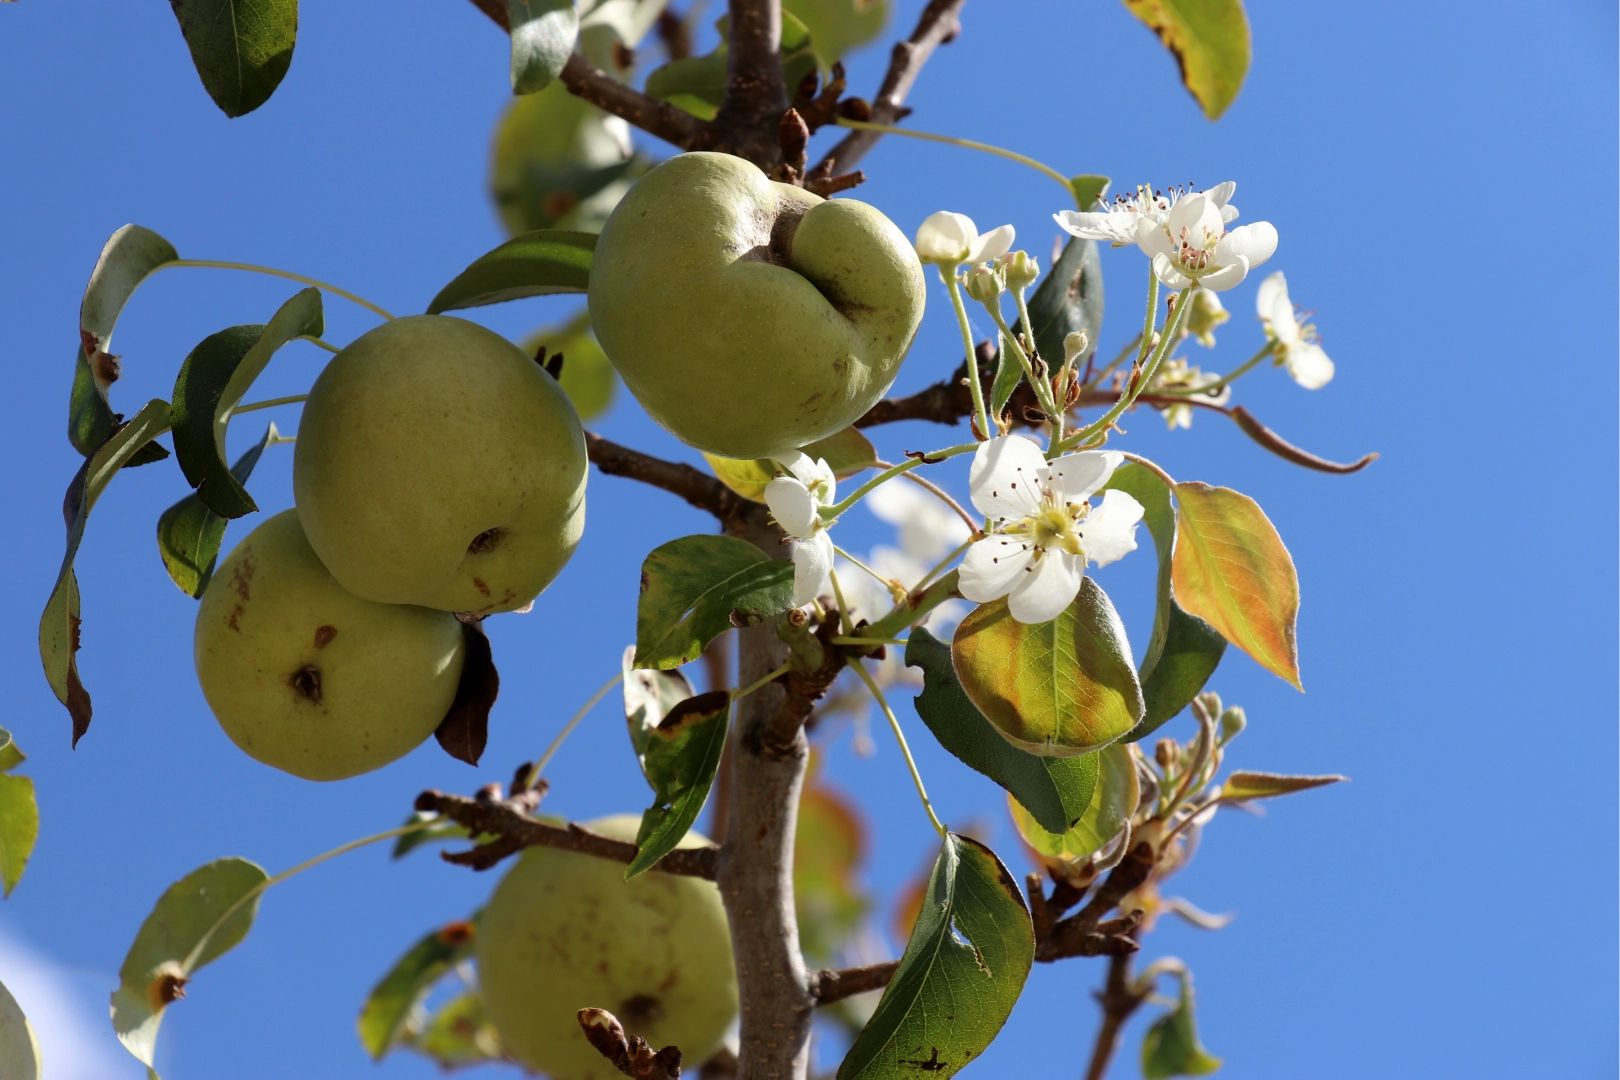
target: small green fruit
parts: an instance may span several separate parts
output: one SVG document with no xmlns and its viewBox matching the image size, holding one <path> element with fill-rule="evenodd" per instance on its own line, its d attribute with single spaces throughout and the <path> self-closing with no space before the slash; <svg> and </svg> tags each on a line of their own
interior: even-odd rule
<svg viewBox="0 0 1620 1080">
<path fill-rule="evenodd" d="M 920 263 L 908 239 L 879 210 L 853 199 L 824 200 L 802 189 L 770 180 L 750 162 L 722 153 L 684 153 L 662 163 L 638 180 L 610 217 L 595 248 L 588 299 L 596 337 L 633 394 L 651 416 L 680 439 L 705 452 L 736 459 L 780 457 L 851 425 L 887 392 L 921 322 L 925 293 Z"/>
<path fill-rule="evenodd" d="M 368 600 L 484 614 L 525 607 L 562 570 L 583 531 L 587 456 L 577 414 L 553 379 L 513 344 L 481 326 L 449 316 L 411 316 L 390 321 L 358 338 L 331 361 L 312 389 L 299 427 L 293 478 L 295 498 L 310 544 L 343 587 Z"/>
<path fill-rule="evenodd" d="M 610 1080 L 619 1074 L 587 1041 L 575 1016 L 582 1007 L 602 1008 L 616 1014 L 628 1034 L 641 1035 L 656 1049 L 676 1044 L 691 1073 L 717 1050 L 737 1011 L 738 1001 L 729 926 L 717 887 L 711 882 L 652 871 L 625 882 L 624 866 L 580 853 L 537 847 L 528 849 L 500 882 L 481 918 L 477 949 L 479 976 L 489 1014 L 505 1047 L 527 1066 L 557 1080 Z M 616 839 L 634 840 L 641 819 L 635 815 L 618 815 L 586 823 L 586 827 Z M 679 846 L 704 846 L 710 842 L 693 831 Z"/>
<path fill-rule="evenodd" d="M 311 550 L 295 509 L 271 517 L 247 536 L 231 553 L 212 578 L 199 606 L 194 639 L 195 663 L 204 697 L 230 740 L 256 760 L 309 780 L 338 780 L 374 770 L 412 751 L 439 726 L 455 696 L 464 658 L 463 628 L 452 614 L 420 607 L 378 604 L 352 595 L 337 583 Z"/>
</svg>

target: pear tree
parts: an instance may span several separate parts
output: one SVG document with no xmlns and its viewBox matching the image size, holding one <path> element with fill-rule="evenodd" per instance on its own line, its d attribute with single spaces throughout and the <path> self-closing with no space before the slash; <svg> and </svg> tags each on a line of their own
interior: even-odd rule
<svg viewBox="0 0 1620 1080">
<path fill-rule="evenodd" d="M 506 782 L 447 780 L 378 812 L 401 823 L 274 875 L 236 855 L 181 874 L 134 933 L 110 1007 L 116 1035 L 151 1070 L 161 1021 L 204 967 L 245 941 L 267 890 L 349 850 L 392 840 L 396 857 L 438 843 L 449 873 L 500 868 L 488 900 L 411 941 L 360 1007 L 358 1042 L 370 1057 L 416 1052 L 447 1068 L 501 1062 L 560 1080 L 693 1076 L 807 1080 L 817 1030 L 841 1080 L 955 1075 L 984 1053 L 1017 1005 L 1033 964 L 1085 961 L 1104 966 L 1088 1079 L 1108 1074 L 1128 1018 L 1160 1003 L 1139 1054 L 1144 1077 L 1208 1075 L 1222 1064 L 1199 1041 L 1191 971 L 1174 956 L 1138 963 L 1151 929 L 1168 914 L 1214 930 L 1224 921 L 1165 891 L 1220 812 L 1343 780 L 1224 767 L 1248 716 L 1209 687 L 1229 644 L 1299 688 L 1298 577 L 1284 540 L 1256 501 L 1207 477 L 1179 479 L 1132 447 L 1121 420 L 1158 414 L 1173 431 L 1228 418 L 1262 449 L 1322 474 L 1360 471 L 1293 445 L 1232 399 L 1240 379 L 1270 368 L 1320 390 L 1335 368 L 1289 296 L 1276 228 L 1237 209 L 1238 186 L 1125 186 L 912 123 L 907 95 L 938 48 L 973 49 L 966 0 L 929 0 L 869 99 L 850 94 L 841 57 L 884 32 L 887 0 L 729 0 L 712 51 L 694 55 L 701 3 L 680 12 L 664 0 L 476 0 L 464 11 L 509 35 L 514 108 L 497 130 L 494 194 L 511 235 L 405 316 L 298 272 L 183 256 L 159 231 L 132 223 L 106 241 L 83 293 L 68 433 L 84 462 L 67 486 L 68 547 L 39 624 L 41 661 L 79 745 L 95 715 L 76 663 L 82 618 L 113 619 L 80 593 L 73 565 L 94 504 L 121 470 L 173 459 L 191 493 L 155 514 L 161 565 L 196 606 L 195 671 L 209 708 L 236 746 L 265 766 L 324 783 L 382 769 L 432 736 L 455 759 L 480 767 L 500 680 L 483 622 L 547 608 L 546 590 L 590 537 L 584 509 L 594 472 L 641 483 L 710 514 L 713 531 L 657 538 L 640 564 L 637 616 L 617 642 L 577 641 L 619 672 Z M 938 842 L 936 860 L 900 903 L 901 956 L 861 955 L 873 914 L 854 871 L 868 825 L 810 752 L 831 718 L 870 709 L 883 718 Z M 912 137 L 1043 173 L 1063 242 L 1046 258 L 950 209 L 908 222 L 849 195 L 879 141 Z M 261 324 L 226 327 L 202 340 L 179 367 L 171 398 L 114 406 L 116 321 L 146 277 L 189 266 L 266 273 L 304 285 Z M 262 106 L 290 71 L 298 0 L 172 2 L 204 90 L 231 117 Z M 1188 92 L 1212 121 L 1233 103 L 1249 65 L 1249 26 L 1240 0 L 1125 3 L 1173 51 Z M 623 696 L 627 741 L 652 794 L 646 810 L 576 824 L 544 812 L 546 794 L 589 783 L 552 759 L 583 716 L 607 695 Z M 906 730 L 1005 790 L 1005 810 L 1037 872 L 1014 877 L 1011 856 L 939 816 Z M 17 886 L 39 827 L 22 751 L 0 730 L 0 885 Z M 1155 605 L 1141 660 L 1094 569 L 1126 558 L 1157 561 Z M 1250 276 L 1260 280 L 1256 351 L 1221 374 L 1190 362 L 1230 316 L 1220 298 Z M 575 316 L 519 345 L 470 320 L 476 308 L 555 293 L 584 298 Z M 698 453 L 669 461 L 588 431 L 621 382 L 648 419 Z M 305 395 L 250 400 L 271 355 L 298 339 L 333 353 Z M 26 1018 L 0 986 L 0 1062 L 8 1075 L 40 1076 L 40 1049 Z M 859 504 L 898 526 L 898 544 L 860 557 L 839 544 L 839 521 Z M 300 405 L 295 435 L 271 425 L 245 455 L 226 459 L 230 422 L 260 409 Z M 1142 314 L 1103 331 L 1102 272 L 1109 263 L 1146 287 Z M 949 303 L 931 315 L 961 333 L 957 357 L 913 355 L 930 289 Z M 934 424 L 938 446 L 884 460 L 872 441 L 900 420 Z M 346 345 L 325 340 L 325 303 L 362 305 L 379 323 Z M 295 506 L 260 508 L 249 485 L 262 467 L 291 468 Z M 907 359 L 938 378 L 909 396 L 889 393 Z M 226 522 L 256 514 L 265 518 L 221 558 Z"/>
</svg>

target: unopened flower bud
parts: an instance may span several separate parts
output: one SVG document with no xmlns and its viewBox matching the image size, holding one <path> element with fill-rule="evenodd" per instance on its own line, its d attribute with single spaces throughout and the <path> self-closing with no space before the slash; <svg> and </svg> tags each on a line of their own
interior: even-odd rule
<svg viewBox="0 0 1620 1080">
<path fill-rule="evenodd" d="M 1244 730 L 1246 726 L 1246 715 L 1242 707 L 1234 706 L 1222 712 L 1219 720 L 1220 732 L 1218 741 L 1222 746 L 1229 742 Z"/>
<path fill-rule="evenodd" d="M 1198 289 L 1192 294 L 1191 305 L 1183 325 L 1185 333 L 1193 337 L 1204 347 L 1215 347 L 1214 329 L 1229 320 L 1230 316 L 1221 303 L 1218 294 L 1208 289 Z"/>
<path fill-rule="evenodd" d="M 1169 770 L 1180 758 L 1180 746 L 1174 739 L 1162 738 L 1155 743 L 1155 760 L 1163 770 Z"/>
<path fill-rule="evenodd" d="M 1006 290 L 1005 274 L 991 264 L 982 264 L 972 268 L 965 276 L 965 288 L 971 298 L 981 303 L 992 303 Z"/>
<path fill-rule="evenodd" d="M 1072 364 L 1089 353 L 1091 345 L 1088 335 L 1083 329 L 1069 334 L 1064 338 L 1065 364 Z"/>
<path fill-rule="evenodd" d="M 1007 287 L 1015 289 L 1027 288 L 1038 280 L 1040 273 L 1039 262 L 1022 249 L 1001 255 L 996 261 L 996 266 L 1004 272 Z"/>
</svg>

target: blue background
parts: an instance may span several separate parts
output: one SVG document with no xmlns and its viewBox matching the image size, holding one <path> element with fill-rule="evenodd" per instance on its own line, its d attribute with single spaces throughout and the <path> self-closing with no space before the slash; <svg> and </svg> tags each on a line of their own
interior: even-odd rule
<svg viewBox="0 0 1620 1080">
<path fill-rule="evenodd" d="M 1241 383 L 1237 399 L 1295 443 L 1343 460 L 1376 448 L 1383 459 L 1348 479 L 1301 471 L 1265 453 L 1214 415 L 1171 435 L 1150 412 L 1128 417 L 1126 447 L 1152 455 L 1177 477 L 1231 485 L 1263 503 L 1300 567 L 1303 697 L 1234 651 L 1211 685 L 1251 717 L 1231 760 L 1243 768 L 1351 774 L 1355 783 L 1275 803 L 1267 820 L 1223 815 L 1173 891 L 1239 919 L 1216 935 L 1164 923 L 1142 955 L 1179 954 L 1196 971 L 1203 1037 L 1234 1077 L 1611 1076 L 1615 1075 L 1616 10 L 1600 3 L 1253 3 L 1254 70 L 1220 124 L 1202 118 L 1155 38 L 1115 4 L 969 4 L 962 39 L 937 54 L 912 99 L 915 126 L 998 143 L 1124 185 L 1236 179 L 1244 221 L 1273 221 L 1295 301 L 1314 309 L 1339 377 L 1313 394 L 1268 368 Z M 99 1076 L 139 1076 L 105 1030 L 104 996 L 135 929 L 165 885 L 206 860 L 239 853 L 276 871 L 345 840 L 397 824 L 417 790 L 504 780 L 609 675 L 632 632 L 637 563 L 650 546 L 709 524 L 667 494 L 595 477 L 587 543 L 535 612 L 491 626 L 504 681 L 485 767 L 475 772 L 428 745 L 395 766 L 341 785 L 311 785 L 259 766 L 232 748 L 207 713 L 190 670 L 192 604 L 167 581 L 152 541 L 155 516 L 186 489 L 169 463 L 122 474 L 98 506 L 78 561 L 86 617 L 81 668 L 98 710 L 79 751 L 39 669 L 34 632 L 61 555 L 60 493 L 80 460 L 63 438 L 77 302 L 99 247 L 125 221 L 157 228 L 188 257 L 264 262 L 339 283 L 398 311 L 418 310 L 451 275 L 502 237 L 484 190 L 491 125 L 507 101 L 505 40 L 470 6 L 445 0 L 305 5 L 296 59 L 278 95 L 252 116 L 227 122 L 200 89 L 172 17 L 160 4 L 21 2 L 0 11 L 0 358 L 9 383 L 5 561 L 0 576 L 0 664 L 10 696 L 0 721 L 15 732 L 39 788 L 43 832 L 23 884 L 0 908 L 0 934 L 64 970 L 109 1057 Z M 248 943 L 206 971 L 165 1023 L 158 1061 L 168 1079 L 434 1075 L 430 1065 L 402 1054 L 373 1069 L 353 1035 L 354 1013 L 374 980 L 421 931 L 476 907 L 494 882 L 421 855 L 394 865 L 375 849 L 327 865 L 270 894 Z M 1004 161 L 916 141 L 888 139 L 864 163 L 873 179 L 859 191 L 908 231 L 936 208 L 962 210 L 987 227 L 1010 219 L 1044 264 L 1063 196 L 1047 179 Z M 262 277 L 193 270 L 164 272 L 141 290 L 118 326 L 120 410 L 168 393 L 181 357 L 208 332 L 265 318 L 295 287 Z M 971 1075 L 1075 1076 L 1089 1047 L 1100 962 L 1038 966 L 1014 1018 Z M 859 795 L 875 823 L 867 881 L 886 899 L 930 862 L 932 837 L 885 731 L 871 759 L 832 749 L 832 781 Z M 610 701 L 562 751 L 548 808 L 578 818 L 641 808 L 646 796 Z M 977 824 L 1018 871 L 1024 867 L 996 789 L 929 745 L 918 751 L 945 819 Z M 940 289 L 897 390 L 933 382 L 958 362 L 954 328 Z M 1131 250 L 1108 254 L 1107 354 L 1139 324 L 1144 260 Z M 1153 559 L 1143 552 L 1100 575 L 1143 645 Z M 1234 315 L 1205 367 L 1230 368 L 1261 343 L 1252 308 L 1257 275 L 1225 298 Z M 299 344 L 280 354 L 252 396 L 300 393 L 325 355 Z M 657 452 L 683 454 L 624 398 L 599 429 Z M 512 336 L 562 316 L 576 302 L 547 299 L 479 313 Z M 265 508 L 289 505 L 290 448 L 268 451 L 253 484 Z M 918 425 L 881 431 L 884 452 L 954 443 L 961 433 Z M 366 312 L 329 299 L 329 339 L 344 342 L 372 324 Z M 862 512 L 840 530 L 855 550 L 893 534 Z M 852 62 L 852 89 L 871 93 L 883 48 Z M 902 3 L 890 31 L 910 29 L 915 3 Z M 1113 1075 L 1134 1076 L 1134 1035 Z M 260 417 L 236 425 L 233 440 L 257 436 Z"/>
</svg>

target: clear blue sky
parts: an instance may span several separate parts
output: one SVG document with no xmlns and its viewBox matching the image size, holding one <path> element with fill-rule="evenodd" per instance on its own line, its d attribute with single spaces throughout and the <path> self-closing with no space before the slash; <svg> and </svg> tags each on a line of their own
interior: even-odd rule
<svg viewBox="0 0 1620 1080">
<path fill-rule="evenodd" d="M 1214 417 L 1172 436 L 1152 414 L 1132 418 L 1129 443 L 1181 477 L 1229 485 L 1260 499 L 1293 551 L 1303 583 L 1303 697 L 1233 651 L 1211 685 L 1252 719 L 1231 760 L 1247 768 L 1351 774 L 1355 783 L 1217 821 L 1176 891 L 1238 920 L 1216 935 L 1165 925 L 1144 955 L 1179 954 L 1196 972 L 1205 1040 L 1234 1077 L 1612 1077 L 1615 1073 L 1616 15 L 1594 2 L 1294 4 L 1253 0 L 1254 70 L 1228 117 L 1210 125 L 1178 86 L 1171 59 L 1117 4 L 972 2 L 960 41 L 938 54 L 913 98 L 915 126 L 996 142 L 1122 185 L 1236 179 L 1244 220 L 1271 220 L 1295 299 L 1315 310 L 1339 378 L 1314 395 L 1269 371 L 1244 382 L 1238 399 L 1288 437 L 1328 457 L 1385 456 L 1354 478 L 1308 474 L 1264 453 Z M 208 715 L 191 674 L 191 603 L 166 580 L 152 540 L 156 515 L 186 489 L 169 463 L 122 475 L 98 507 L 79 561 L 86 624 L 82 668 L 98 713 L 78 751 L 39 670 L 34 631 L 61 554 L 60 494 L 79 461 L 63 437 L 78 298 L 101 243 L 129 220 L 160 230 L 188 257 L 266 262 L 340 283 L 399 311 L 416 310 L 467 261 L 502 238 L 484 190 L 491 125 L 507 99 L 504 39 L 466 3 L 306 4 L 291 75 L 266 108 L 228 122 L 202 93 L 171 15 L 160 4 L 23 2 L 0 9 L 0 362 L 11 379 L 0 663 L 11 698 L 0 719 L 29 753 L 44 816 L 40 846 L 20 889 L 0 907 L 0 980 L 34 956 L 112 1050 L 84 1076 L 139 1076 L 105 1031 L 104 995 L 135 929 L 166 884 L 209 858 L 239 853 L 273 870 L 399 820 L 418 790 L 504 780 L 611 671 L 632 631 L 637 563 L 650 546 L 708 524 L 664 494 L 593 478 L 588 542 L 533 615 L 492 627 L 504 681 L 485 767 L 475 772 L 429 746 L 388 769 L 342 785 L 311 785 L 261 767 L 234 750 Z M 353 1017 L 370 984 L 421 931 L 476 907 L 494 882 L 422 856 L 394 865 L 376 850 L 333 863 L 271 894 L 247 944 L 205 972 L 166 1022 L 159 1062 L 168 1080 L 435 1075 L 406 1056 L 373 1070 L 353 1035 Z M 1034 172 L 948 148 L 891 139 L 867 160 L 866 198 L 909 231 L 931 210 L 960 209 L 987 226 L 1010 220 L 1044 260 L 1062 193 Z M 265 318 L 292 290 L 267 279 L 177 270 L 144 287 L 118 327 L 120 409 L 167 394 L 182 356 L 208 332 Z M 1094 1025 L 1098 962 L 1039 967 L 1013 1020 L 971 1075 L 1075 1076 Z M 867 880 L 885 898 L 929 860 L 930 834 L 890 741 L 870 760 L 832 752 L 832 778 L 861 797 L 877 824 Z M 549 808 L 579 818 L 640 808 L 646 800 L 614 708 L 604 707 L 564 750 Z M 919 755 L 948 821 L 981 823 L 1011 866 L 1024 868 L 995 789 L 938 750 Z M 938 293 L 899 388 L 925 385 L 956 364 L 955 330 Z M 1141 256 L 1108 254 L 1107 350 L 1140 318 Z M 1205 366 L 1231 367 L 1258 345 L 1251 281 L 1226 297 L 1235 314 Z M 1145 641 L 1151 556 L 1103 573 L 1139 643 Z M 278 357 L 258 389 L 270 396 L 303 390 L 324 355 L 298 345 Z M 515 336 L 570 309 L 570 302 L 531 301 L 486 312 L 490 325 Z M 601 429 L 654 450 L 681 452 L 624 401 Z M 272 450 L 253 481 L 261 506 L 288 506 L 290 453 Z M 328 337 L 343 342 L 370 325 L 365 313 L 332 301 Z M 943 430 L 886 430 L 884 452 L 939 444 Z M 861 514 L 844 539 L 858 548 L 893 535 Z M 882 50 L 857 58 L 851 84 L 869 94 Z M 94 1058 L 93 1041 L 46 1047 L 47 1059 Z M 1114 1075 L 1134 1076 L 1134 1041 Z"/>
</svg>

